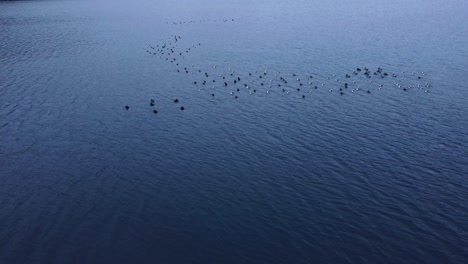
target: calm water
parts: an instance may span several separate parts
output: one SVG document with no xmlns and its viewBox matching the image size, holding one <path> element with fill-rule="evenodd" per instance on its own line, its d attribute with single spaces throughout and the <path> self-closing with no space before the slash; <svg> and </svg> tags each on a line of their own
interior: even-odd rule
<svg viewBox="0 0 468 264">
<path fill-rule="evenodd" d="M 460 0 L 332 1 L 246 1 L 163 1 L 0 1 L 0 263 L 468 263 L 468 25 L 468 2 Z M 344 95 L 338 94 L 347 74 L 358 67 L 382 68 L 398 78 L 352 76 Z M 175 49 L 186 54 L 176 56 L 178 65 L 146 51 L 173 40 L 172 35 L 180 36 Z M 253 88 L 237 91 L 232 81 L 236 76 Z M 279 75 L 290 81 L 281 88 L 267 88 L 280 83 Z M 223 87 L 220 75 L 229 78 L 228 87 Z M 308 85 L 307 75 L 313 75 L 312 85 Z M 155 99 L 155 107 L 149 106 L 150 98 Z M 177 23 L 196 19 L 197 23 Z M 188 67 L 189 73 L 176 71 Z M 263 80 L 258 77 L 266 70 Z"/>
</svg>

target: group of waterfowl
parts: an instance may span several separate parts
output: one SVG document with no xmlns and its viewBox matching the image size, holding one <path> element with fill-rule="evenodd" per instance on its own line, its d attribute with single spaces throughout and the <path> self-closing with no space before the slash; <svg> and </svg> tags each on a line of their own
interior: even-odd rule
<svg viewBox="0 0 468 264">
<path fill-rule="evenodd" d="M 158 55 L 158 58 L 163 59 L 169 61 L 169 57 L 171 63 L 176 62 L 176 57 L 175 50 L 178 46 L 178 42 L 180 41 L 181 37 L 176 35 L 171 35 L 169 39 L 165 42 L 160 45 L 152 46 L 153 45 L 148 45 L 147 53 L 151 55 Z M 184 49 L 184 53 L 189 53 L 192 49 L 197 47 L 197 45 L 193 45 L 194 46 Z M 150 106 L 155 107 L 155 101 L 154 99 L 150 99 Z M 154 108 L 152 112 L 156 114 L 158 113 L 158 109 Z M 173 103 L 179 103 L 179 99 L 175 98 Z M 186 107 L 180 106 L 180 110 L 184 111 Z M 127 104 L 124 108 L 129 111 L 129 106 Z M 183 53 L 179 51 L 179 56 L 183 57 Z M 200 42 L 198 45 L 201 45 Z M 175 64 L 179 65 L 178 63 Z"/>
<path fill-rule="evenodd" d="M 150 107 L 152 107 L 152 111 L 155 115 L 156 113 L 157 115 L 158 111 L 155 107 L 155 101 L 154 99 L 150 99 Z M 177 98 L 175 98 L 174 101 L 175 104 L 179 103 L 179 99 Z M 181 105 L 179 109 L 183 111 L 185 110 L 185 107 Z M 127 110 L 129 110 L 130 107 L 127 104 L 124 108 Z"/>
<path fill-rule="evenodd" d="M 396 88 L 402 91 L 408 91 L 414 88 L 428 93 L 432 85 L 424 80 L 426 72 L 416 73 L 394 72 L 384 71 L 381 66 L 374 70 L 369 67 L 357 67 L 348 73 L 336 74 L 307 73 L 274 71 L 263 69 L 254 69 L 250 71 L 243 69 L 237 70 L 233 68 L 223 69 L 225 67 L 215 65 L 200 67 L 193 65 L 188 65 L 182 61 L 188 53 L 201 46 L 201 43 L 192 44 L 187 48 L 182 48 L 180 44 L 182 37 L 178 35 L 171 35 L 167 41 L 155 46 L 150 45 L 146 52 L 152 55 L 156 55 L 163 61 L 170 62 L 178 73 L 190 76 L 193 84 L 200 92 L 207 91 L 210 97 L 214 97 L 219 93 L 227 93 L 235 99 L 239 99 L 241 95 L 271 94 L 275 93 L 289 95 L 296 95 L 305 100 L 308 94 L 312 95 L 321 91 L 343 95 L 355 93 L 361 93 L 370 94 L 378 90 Z M 179 102 L 176 98 L 175 103 Z"/>
<path fill-rule="evenodd" d="M 293 92 L 298 93 L 302 99 L 306 99 L 306 94 L 325 89 L 330 92 L 338 91 L 339 95 L 344 95 L 348 92 L 352 93 L 364 91 L 368 94 L 372 93 L 376 89 L 380 90 L 387 84 L 381 80 L 372 80 L 369 69 L 364 66 L 364 73 L 359 76 L 360 68 L 356 68 L 351 75 L 347 73 L 340 76 L 335 74 L 327 76 L 323 76 L 318 74 L 302 73 L 284 73 L 279 71 L 257 70 L 249 71 L 241 70 L 237 71 L 231 68 L 225 74 L 215 74 L 212 72 L 197 70 L 191 72 L 197 78 L 192 82 L 200 91 L 207 90 L 211 87 L 211 96 L 215 96 L 215 91 L 225 91 L 232 95 L 236 100 L 243 90 L 247 90 L 249 95 L 253 95 L 259 92 L 268 94 L 273 93 L 282 93 L 289 94 Z M 397 79 L 398 75 L 394 73 L 390 74 L 384 71 L 379 67 L 374 73 L 382 79 L 387 78 Z M 404 86 L 397 82 L 395 86 L 405 91 L 412 88 L 412 85 Z M 426 93 L 430 87 L 429 83 L 416 85 L 420 89 L 424 89 Z M 419 76 L 416 78 L 420 79 L 423 77 Z M 421 75 L 426 75 L 422 72 Z"/>
<path fill-rule="evenodd" d="M 166 24 L 176 25 L 189 24 L 205 23 L 212 22 L 224 22 L 222 23 L 234 22 L 235 20 L 231 18 L 232 19 L 209 19 L 199 20 L 181 21 L 174 21 L 166 22 Z"/>
<path fill-rule="evenodd" d="M 184 58 L 184 55 L 189 52 L 201 45 L 201 43 L 195 44 L 188 48 L 180 49 L 178 45 L 178 41 L 181 40 L 181 36 L 171 35 L 168 41 L 156 46 L 148 45 L 150 47 L 145 51 L 152 55 L 158 55 L 158 58 L 163 59 L 172 63 L 175 63 L 178 67 L 180 63 L 176 63 L 178 58 Z"/>
</svg>

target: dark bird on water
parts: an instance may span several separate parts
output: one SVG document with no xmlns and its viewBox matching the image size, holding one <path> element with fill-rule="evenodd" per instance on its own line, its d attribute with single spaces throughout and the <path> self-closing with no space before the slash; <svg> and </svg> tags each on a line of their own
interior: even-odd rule
<svg viewBox="0 0 468 264">
<path fill-rule="evenodd" d="M 177 98 L 173 101 L 176 103 L 180 102 L 179 101 Z"/>
<path fill-rule="evenodd" d="M 184 106 L 181 106 L 180 109 L 181 110 L 183 111 L 185 109 Z"/>
</svg>

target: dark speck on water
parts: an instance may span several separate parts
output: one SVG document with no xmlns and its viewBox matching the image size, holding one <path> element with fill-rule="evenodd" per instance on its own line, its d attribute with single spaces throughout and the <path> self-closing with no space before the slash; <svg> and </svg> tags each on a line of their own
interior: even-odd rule
<svg viewBox="0 0 468 264">
<path fill-rule="evenodd" d="M 184 1 L 180 0 L 142 1 L 137 5 L 130 1 L 0 1 L 0 263 L 271 263 L 357 263 L 424 264 L 468 263 L 468 118 L 467 61 L 468 3 L 463 0 L 327 1 L 309 0 L 287 1 Z"/>
</svg>

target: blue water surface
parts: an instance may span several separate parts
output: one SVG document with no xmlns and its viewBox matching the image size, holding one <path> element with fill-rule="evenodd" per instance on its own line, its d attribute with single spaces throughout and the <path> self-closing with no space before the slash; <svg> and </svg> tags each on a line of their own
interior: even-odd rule
<svg viewBox="0 0 468 264">
<path fill-rule="evenodd" d="M 285 1 L 274 0 L 66 1 L 0 1 L 0 263 L 401 263 L 468 263 L 468 1 L 419 0 Z M 372 78 L 353 74 L 357 67 L 370 69 Z M 373 75 L 378 67 L 397 77 Z M 165 44 L 168 55 L 157 52 Z"/>
</svg>

